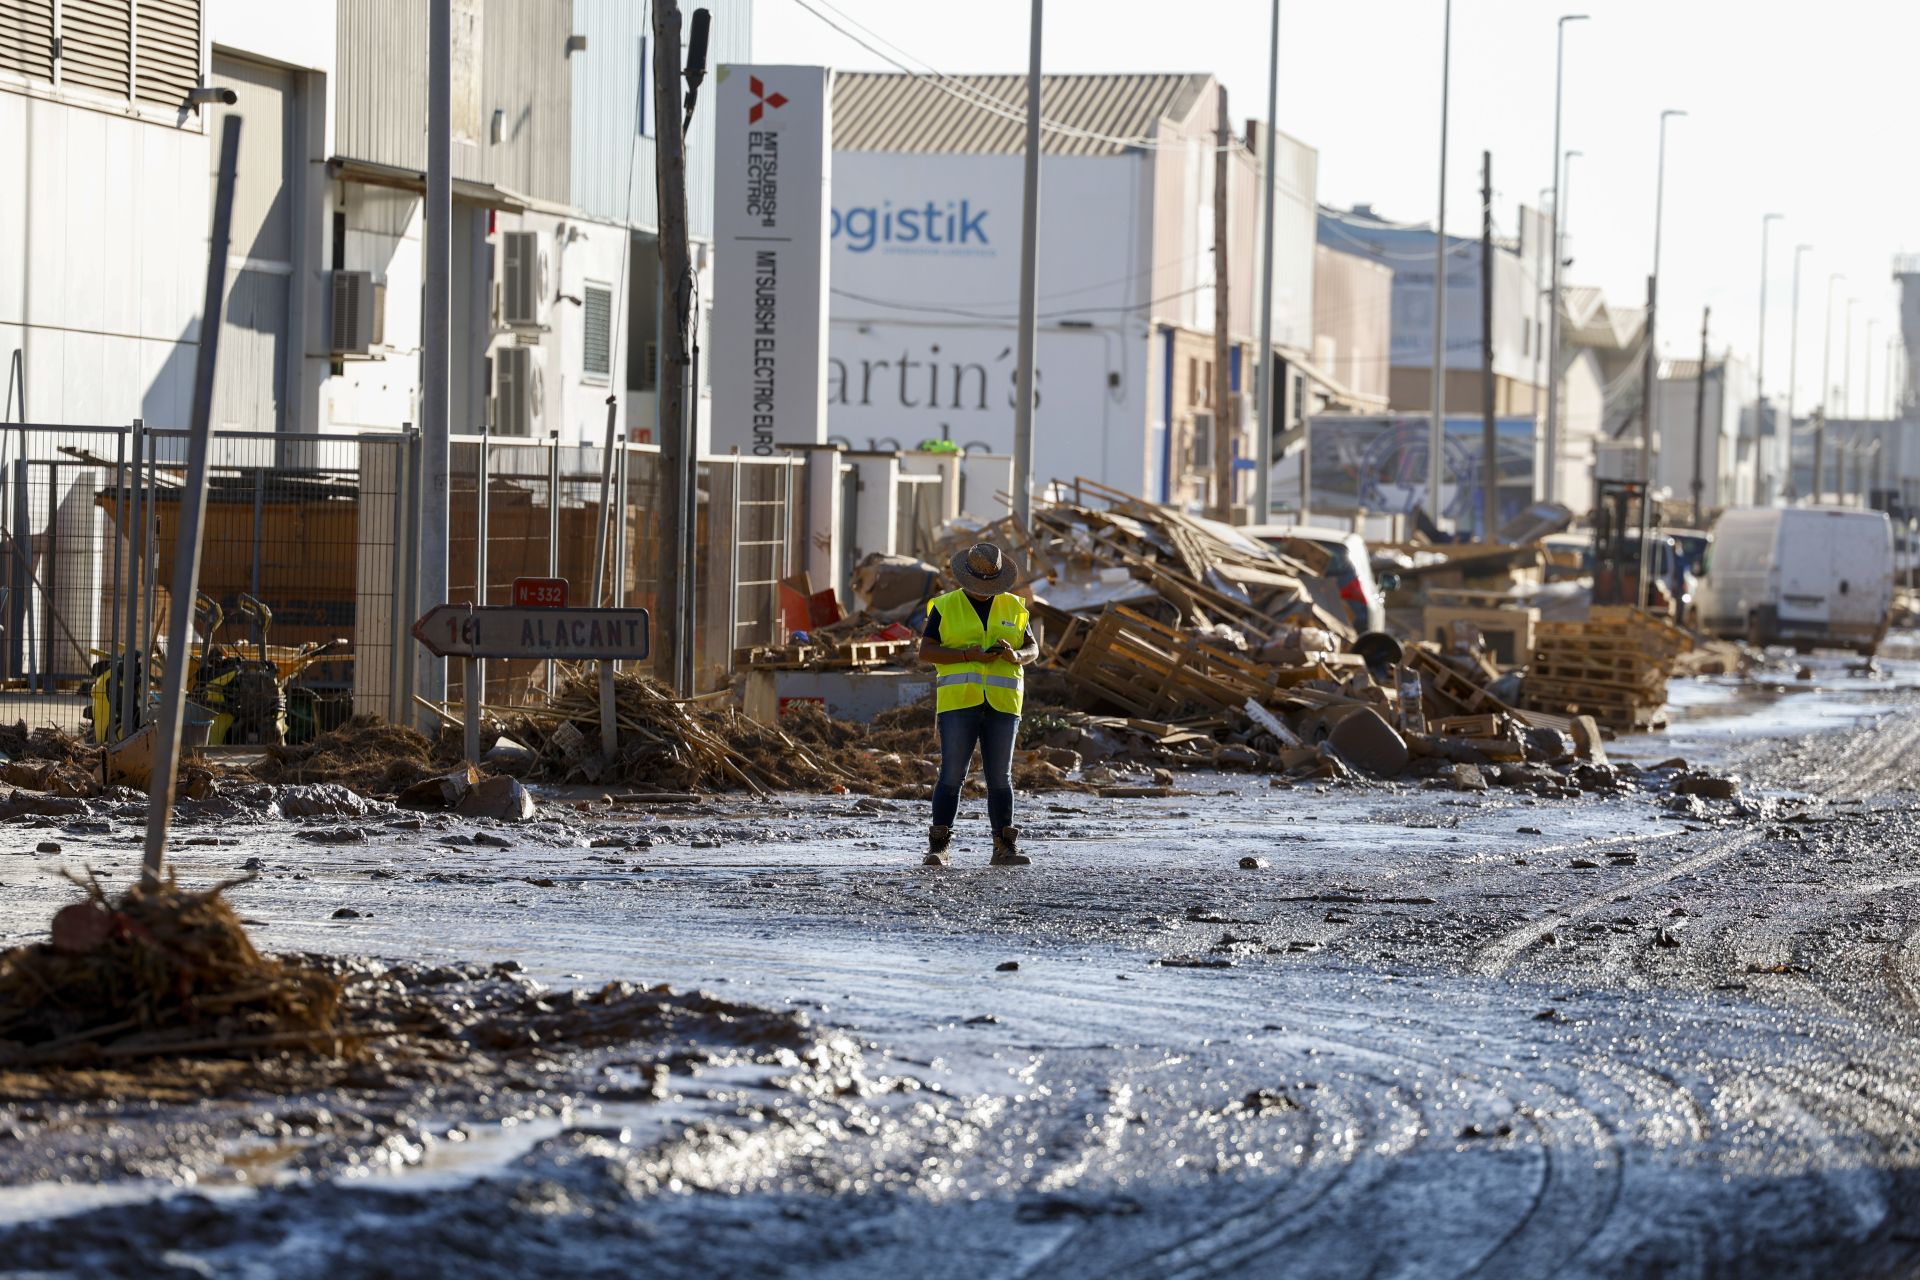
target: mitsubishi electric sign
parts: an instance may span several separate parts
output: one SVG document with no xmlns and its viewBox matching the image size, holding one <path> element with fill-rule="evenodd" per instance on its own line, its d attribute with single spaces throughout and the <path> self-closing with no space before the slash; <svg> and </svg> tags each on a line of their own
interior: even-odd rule
<svg viewBox="0 0 1920 1280">
<path fill-rule="evenodd" d="M 826 436 L 827 259 L 829 235 L 829 162 L 831 70 L 818 67 L 723 64 L 717 69 L 715 209 L 716 254 L 711 359 L 713 402 L 711 437 L 713 452 L 771 456 L 779 444 L 822 442 Z"/>
</svg>

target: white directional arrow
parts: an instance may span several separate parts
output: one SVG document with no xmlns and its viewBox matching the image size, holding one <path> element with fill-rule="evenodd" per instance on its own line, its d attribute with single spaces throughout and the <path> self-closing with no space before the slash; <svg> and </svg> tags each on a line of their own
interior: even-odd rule
<svg viewBox="0 0 1920 1280">
<path fill-rule="evenodd" d="M 415 638 L 435 656 L 467 658 L 517 658 L 567 660 L 602 659 L 639 662 L 650 655 L 649 611 L 636 608 L 526 608 L 441 604 L 428 611 L 412 627 Z"/>
</svg>

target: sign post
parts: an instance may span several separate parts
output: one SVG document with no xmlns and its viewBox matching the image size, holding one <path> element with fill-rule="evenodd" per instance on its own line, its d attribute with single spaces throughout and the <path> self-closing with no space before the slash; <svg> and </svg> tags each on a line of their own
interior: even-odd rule
<svg viewBox="0 0 1920 1280">
<path fill-rule="evenodd" d="M 602 608 L 487 606 L 443 603 L 426 612 L 412 627 L 414 637 L 431 653 L 442 658 L 511 658 L 602 662 L 600 680 L 602 750 L 610 761 L 617 750 L 612 661 L 645 661 L 650 655 L 649 611 L 636 608 Z M 467 700 L 467 745 L 470 763 L 477 754 L 477 703 L 471 683 Z"/>
</svg>

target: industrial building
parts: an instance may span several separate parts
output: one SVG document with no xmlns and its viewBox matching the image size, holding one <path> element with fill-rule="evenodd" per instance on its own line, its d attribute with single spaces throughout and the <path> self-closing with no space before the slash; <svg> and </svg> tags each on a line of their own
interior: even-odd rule
<svg viewBox="0 0 1920 1280">
<path fill-rule="evenodd" d="M 1214 423 L 1233 423 L 1241 503 L 1251 492 L 1260 202 L 1258 148 L 1271 142 L 1275 218 L 1273 330 L 1277 434 L 1298 421 L 1307 384 L 1326 380 L 1313 365 L 1315 150 L 1258 124 L 1235 128 L 1228 158 L 1230 355 L 1234 405 L 1214 404 L 1214 160 L 1221 108 L 1219 85 L 1210 75 L 1067 75 L 1043 77 L 1044 151 L 1041 166 L 1034 476 L 1038 482 L 1083 476 L 1162 500 L 1198 505 L 1207 501 Z M 828 434 L 850 448 L 899 448 L 934 439 L 1001 454 L 1012 448 L 1025 89 L 1021 76 L 927 77 L 847 73 L 837 76 L 834 100 Z"/>
<path fill-rule="evenodd" d="M 213 163 L 210 142 L 227 112 L 245 120 L 214 426 L 222 429 L 314 433 L 388 431 L 419 418 L 427 10 L 425 0 L 309 0 L 296 6 L 240 0 L 151 0 L 87 5 L 17 0 L 0 32 L 0 151 L 18 158 L 24 180 L 0 190 L 0 349 L 15 417 L 40 423 L 185 425 L 198 337 Z M 608 395 L 617 395 L 638 438 L 652 437 L 655 289 L 653 129 L 647 93 L 648 9 L 614 0 L 453 0 L 453 431 L 576 441 L 600 438 Z M 712 119 L 698 116 L 689 143 L 691 222 L 702 269 L 711 261 Z M 750 56 L 749 0 L 715 0 L 714 61 Z"/>
</svg>

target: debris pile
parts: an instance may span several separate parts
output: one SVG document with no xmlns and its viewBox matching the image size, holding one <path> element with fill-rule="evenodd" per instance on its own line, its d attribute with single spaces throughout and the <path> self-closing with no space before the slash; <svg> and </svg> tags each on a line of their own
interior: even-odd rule
<svg viewBox="0 0 1920 1280">
<path fill-rule="evenodd" d="M 1695 647 L 1690 634 L 1658 616 L 1633 607 L 1595 605 L 1585 621 L 1540 623 L 1525 686 L 1527 704 L 1539 709 L 1566 709 L 1590 715 L 1605 726 L 1625 733 L 1660 726 L 1675 659 Z"/>
<path fill-rule="evenodd" d="M 111 902 L 98 880 L 77 881 L 88 896 L 56 913 L 49 941 L 0 953 L 0 1067 L 63 1065 L 166 1055 L 245 1055 L 299 1049 L 342 1055 L 360 1043 L 340 1017 L 341 983 L 326 972 L 258 953 L 222 893 L 238 880 L 198 893 L 183 891 L 170 881 L 153 888 L 136 885 Z"/>
<path fill-rule="evenodd" d="M 550 707 L 521 709 L 520 719 L 508 726 L 509 736 L 532 747 L 535 762 L 524 774 L 544 781 L 608 783 L 618 781 L 662 791 L 857 791 L 885 794 L 928 781 L 922 761 L 863 744 L 865 728 L 835 722 L 807 704 L 795 704 L 777 727 L 759 723 L 729 704 L 709 698 L 679 699 L 648 677 L 631 671 L 615 676 L 618 756 L 609 762 L 599 754 L 600 698 L 595 674 L 571 670 Z"/>
<path fill-rule="evenodd" d="M 11 726 L 0 726 L 0 783 L 67 797 L 93 797 L 102 791 L 99 750 L 82 740 L 50 726 L 29 730 L 23 721 Z"/>
<path fill-rule="evenodd" d="M 305 743 L 266 747 L 266 758 L 251 767 L 252 776 L 269 783 L 337 782 L 365 795 L 392 796 L 423 780 L 442 774 L 461 759 L 459 738 L 447 734 L 436 744 L 414 729 L 362 715 Z"/>
</svg>

